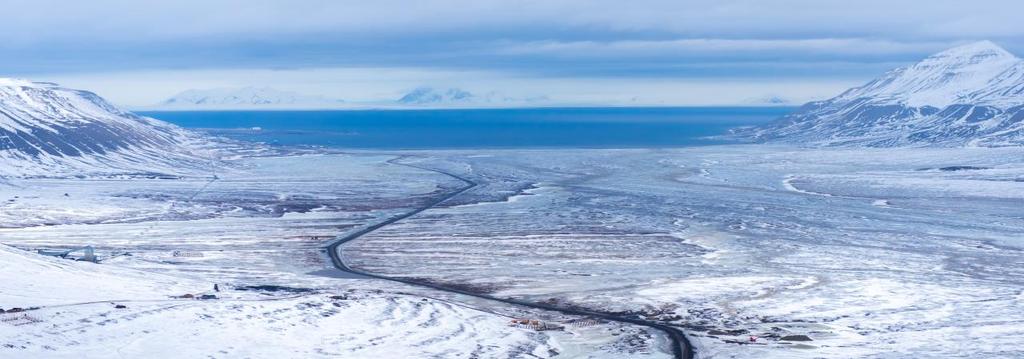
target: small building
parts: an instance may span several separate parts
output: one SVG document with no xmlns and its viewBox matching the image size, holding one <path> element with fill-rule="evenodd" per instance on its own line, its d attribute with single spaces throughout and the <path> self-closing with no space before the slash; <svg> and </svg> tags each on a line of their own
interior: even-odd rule
<svg viewBox="0 0 1024 359">
<path fill-rule="evenodd" d="M 97 263 L 98 259 L 92 246 L 85 246 L 64 250 L 47 250 L 43 249 L 37 250 L 38 254 L 75 260 L 80 261 L 85 261 Z"/>
</svg>

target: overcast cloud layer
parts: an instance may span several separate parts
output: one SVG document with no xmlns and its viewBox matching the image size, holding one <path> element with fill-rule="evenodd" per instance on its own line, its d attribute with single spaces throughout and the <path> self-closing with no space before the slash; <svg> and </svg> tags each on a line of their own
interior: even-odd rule
<svg viewBox="0 0 1024 359">
<path fill-rule="evenodd" d="M 1024 27 L 1019 24 L 1024 5 L 1021 1 L 603 1 L 387 1 L 191 1 L 154 3 L 135 1 L 3 1 L 5 14 L 0 24 L 0 68 L 9 76 L 58 81 L 95 90 L 129 106 L 149 104 L 188 88 L 256 85 L 363 100 L 391 97 L 416 86 L 463 86 L 479 92 L 498 91 L 521 96 L 544 95 L 567 103 L 708 104 L 742 103 L 745 98 L 776 95 L 800 100 L 829 96 L 845 87 L 863 82 L 887 70 L 963 42 L 990 39 L 1019 54 L 1024 48 Z"/>
</svg>

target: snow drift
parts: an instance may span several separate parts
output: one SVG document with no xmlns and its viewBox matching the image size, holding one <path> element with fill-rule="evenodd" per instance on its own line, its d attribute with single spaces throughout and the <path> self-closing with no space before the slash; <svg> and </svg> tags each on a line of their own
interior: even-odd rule
<svg viewBox="0 0 1024 359">
<path fill-rule="evenodd" d="M 47 257 L 9 247 L 0 244 L 0 273 L 4 273 L 4 279 L 0 287 L 0 308 L 9 309 L 15 307 L 21 308 L 86 302 L 131 299 L 166 299 L 168 295 L 184 293 L 207 287 L 206 283 L 128 269 Z"/>
</svg>

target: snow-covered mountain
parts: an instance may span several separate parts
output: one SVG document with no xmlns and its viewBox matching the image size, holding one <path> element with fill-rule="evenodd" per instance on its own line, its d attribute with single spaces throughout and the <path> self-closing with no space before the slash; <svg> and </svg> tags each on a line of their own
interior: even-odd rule
<svg viewBox="0 0 1024 359">
<path fill-rule="evenodd" d="M 957 47 L 935 54 L 915 64 L 894 70 L 860 87 L 853 88 L 829 100 L 808 103 L 793 113 L 763 126 L 733 131 L 737 136 L 761 142 L 777 142 L 813 145 L 867 146 L 876 147 L 915 146 L 1024 146 L 1024 61 L 988 40 Z"/>
<path fill-rule="evenodd" d="M 496 107 L 534 105 L 546 103 L 550 101 L 546 96 L 528 97 L 519 97 L 509 96 L 493 91 L 482 94 L 477 94 L 458 88 L 438 89 L 430 87 L 419 87 L 405 94 L 395 102 L 399 105 L 406 106 L 439 107 Z"/>
<path fill-rule="evenodd" d="M 787 98 L 775 95 L 763 96 L 765 97 L 750 98 L 742 102 L 744 105 L 765 106 L 790 106 L 794 105 L 794 101 Z"/>
<path fill-rule="evenodd" d="M 128 173 L 178 173 L 210 165 L 212 142 L 197 134 L 158 120 L 140 116 L 118 109 L 94 93 L 60 87 L 50 83 L 39 83 L 15 79 L 0 79 L 0 176 L 53 176 Z"/>
<path fill-rule="evenodd" d="M 186 90 L 154 106 L 155 108 L 178 109 L 312 109 L 322 109 L 335 108 L 342 105 L 345 101 L 319 96 L 312 96 L 262 87 L 245 87 L 241 88 L 226 88 L 201 90 L 197 89 Z"/>
<path fill-rule="evenodd" d="M 468 91 L 456 88 L 451 88 L 443 90 L 436 89 L 429 87 L 420 87 L 409 92 L 397 100 L 398 104 L 413 105 L 427 105 L 450 104 L 462 104 L 472 102 L 476 96 Z"/>
</svg>

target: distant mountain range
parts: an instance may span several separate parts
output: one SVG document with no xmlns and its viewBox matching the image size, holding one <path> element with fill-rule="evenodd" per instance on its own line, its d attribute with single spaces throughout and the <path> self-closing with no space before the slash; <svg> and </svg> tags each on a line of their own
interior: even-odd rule
<svg viewBox="0 0 1024 359">
<path fill-rule="evenodd" d="M 284 91 L 263 87 L 244 87 L 240 88 L 226 88 L 202 90 L 194 89 L 184 91 L 152 107 L 167 109 L 309 109 L 313 108 L 324 109 L 336 108 L 343 105 L 345 101 L 319 96 L 304 95 L 288 91 Z"/>
<path fill-rule="evenodd" d="M 459 88 L 437 89 L 430 87 L 422 87 L 409 91 L 395 102 L 399 105 L 407 106 L 444 107 L 492 107 L 515 106 L 543 104 L 550 101 L 546 96 L 526 97 L 515 97 L 502 95 L 496 92 L 491 92 L 481 95 L 476 94 Z"/>
<path fill-rule="evenodd" d="M 409 92 L 397 100 L 397 103 L 409 105 L 442 104 L 452 104 L 469 103 L 476 99 L 474 95 L 470 92 L 455 88 L 451 88 L 446 90 L 439 90 L 428 87 L 420 87 Z"/>
<path fill-rule="evenodd" d="M 793 113 L 763 126 L 734 130 L 734 136 L 759 142 L 793 143 L 822 146 L 860 146 L 883 147 L 910 146 L 1024 146 L 1024 61 L 991 42 L 981 41 L 950 49 L 931 56 L 918 63 L 894 70 L 862 86 L 850 89 L 832 99 L 808 103 Z"/>
<path fill-rule="evenodd" d="M 741 103 L 745 105 L 760 106 L 790 106 L 794 105 L 794 101 L 780 96 L 773 96 L 768 96 L 756 98 L 751 98 L 746 100 Z"/>
<path fill-rule="evenodd" d="M 501 95 L 495 91 L 480 95 L 458 88 L 439 89 L 431 87 L 420 87 L 409 91 L 394 100 L 355 102 L 348 102 L 323 96 L 305 95 L 263 87 L 243 87 L 202 90 L 195 89 L 184 91 L 156 105 L 144 107 L 144 109 L 185 110 L 218 110 L 227 109 L 250 110 L 273 109 L 315 109 L 415 107 L 457 108 L 486 107 L 504 107 L 530 105 L 548 102 L 548 98 L 544 96 L 521 98 Z"/>
<path fill-rule="evenodd" d="M 0 78 L 0 177 L 23 176 L 107 175 L 113 173 L 151 175 L 178 173 L 209 167 L 212 143 L 198 134 L 164 122 L 123 111 L 91 92 L 64 88 L 51 83 L 37 83 L 24 80 Z"/>
</svg>

